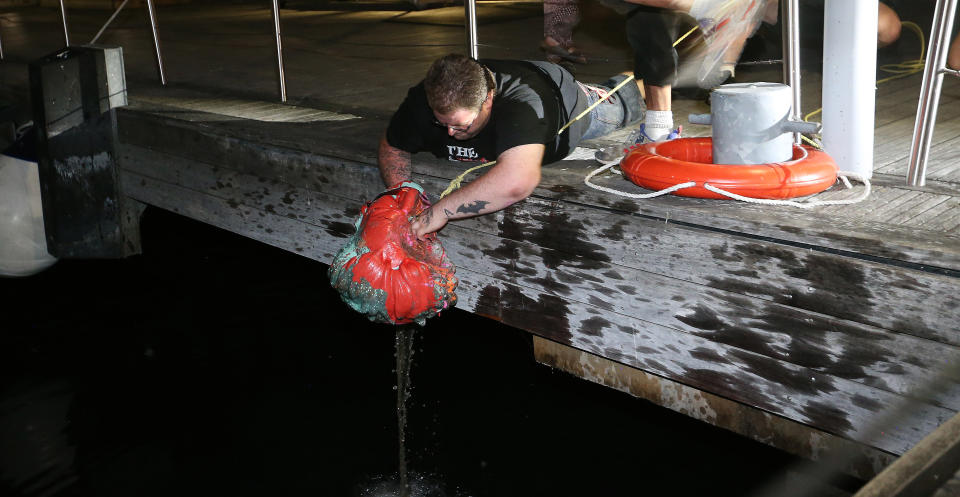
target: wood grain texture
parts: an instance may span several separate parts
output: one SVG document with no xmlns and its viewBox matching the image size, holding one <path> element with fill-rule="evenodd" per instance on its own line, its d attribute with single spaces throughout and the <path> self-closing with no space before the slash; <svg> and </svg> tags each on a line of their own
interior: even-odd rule
<svg viewBox="0 0 960 497">
<path fill-rule="evenodd" d="M 630 202 L 584 187 L 582 177 L 595 165 L 581 161 L 564 161 L 544 167 L 543 181 L 532 197 L 500 213 L 451 223 L 443 232 L 444 243 L 461 279 L 459 307 L 561 343 L 898 455 L 960 409 L 960 378 L 938 372 L 960 354 L 960 284 L 960 238 L 946 233 L 957 197 L 882 184 L 870 202 L 846 212 L 805 212 L 766 209 L 743 204 L 671 197 Z M 141 202 L 169 209 L 323 262 L 329 261 L 350 233 L 361 202 L 382 190 L 372 154 L 383 123 L 369 118 L 332 123 L 273 123 L 227 120 L 194 112 L 182 120 L 162 107 L 123 111 L 119 117 L 123 192 Z M 440 192 L 461 169 L 420 154 L 414 157 L 415 179 L 431 192 Z M 896 427 L 887 427 L 889 409 L 909 406 Z M 619 177 L 598 180 L 630 189 Z"/>
</svg>

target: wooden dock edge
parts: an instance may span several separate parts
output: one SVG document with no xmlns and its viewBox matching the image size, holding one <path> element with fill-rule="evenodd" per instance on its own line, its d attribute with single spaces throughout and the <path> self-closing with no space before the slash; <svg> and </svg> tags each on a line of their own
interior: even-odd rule
<svg viewBox="0 0 960 497">
<path fill-rule="evenodd" d="M 821 460 L 828 454 L 843 453 L 846 460 L 837 469 L 848 475 L 864 480 L 872 479 L 896 459 L 895 455 L 827 433 L 797 422 L 765 412 L 753 407 L 706 392 L 566 345 L 533 335 L 534 357 L 537 362 L 563 371 L 586 380 L 642 398 L 661 406 L 809 460 Z"/>
<path fill-rule="evenodd" d="M 956 495 L 956 491 L 960 490 L 960 426 L 960 414 L 957 414 L 900 457 L 860 490 L 854 497 L 871 497 L 942 496 Z"/>
</svg>

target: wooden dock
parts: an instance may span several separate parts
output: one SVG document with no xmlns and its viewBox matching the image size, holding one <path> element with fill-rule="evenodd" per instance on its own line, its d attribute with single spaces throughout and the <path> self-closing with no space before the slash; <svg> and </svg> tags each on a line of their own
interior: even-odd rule
<svg viewBox="0 0 960 497">
<path fill-rule="evenodd" d="M 538 360 L 812 459 L 831 451 L 849 451 L 845 470 L 868 479 L 960 410 L 960 231 L 960 81 L 945 81 L 926 188 L 905 187 L 906 163 L 920 83 L 919 73 L 878 86 L 873 192 L 862 204 L 806 210 L 674 197 L 633 201 L 589 188 L 582 180 L 598 164 L 577 158 L 544 166 L 542 182 L 531 198 L 496 214 L 450 223 L 440 235 L 460 279 L 457 307 L 534 333 Z M 461 8 L 446 8 L 384 22 L 385 13 L 293 13 L 305 22 L 292 28 L 298 60 L 322 60 L 325 70 L 313 74 L 311 94 L 286 105 L 271 100 L 262 80 L 251 84 L 260 97 L 242 94 L 242 81 L 228 80 L 223 91 L 196 83 L 161 88 L 142 82 L 150 70 L 134 66 L 128 106 L 117 111 L 119 177 L 123 194 L 141 203 L 167 209 L 327 264 L 349 235 L 360 204 L 383 190 L 375 164 L 376 145 L 392 108 L 438 54 L 453 50 L 454 30 L 423 29 L 457 22 Z M 480 31 L 526 27 L 504 37 L 537 39 L 538 20 L 526 6 L 508 6 L 488 10 Z M 414 179 L 431 192 L 440 192 L 465 168 L 420 154 L 414 157 Z M 358 61 L 360 50 L 348 30 L 382 29 L 375 38 L 385 52 L 369 56 L 374 64 Z M 819 76 L 805 73 L 805 109 L 819 106 Z M 684 124 L 686 113 L 709 111 L 702 101 L 676 100 L 675 117 Z M 587 82 L 603 80 L 617 64 L 613 61 L 577 75 Z M 632 192 L 642 191 L 612 173 L 596 182 Z M 739 80 L 778 80 L 769 69 L 739 72 Z M 836 186 L 822 195 L 830 199 L 855 197 L 863 186 L 849 190 Z M 178 32 L 198 27 L 185 15 L 166 23 Z M 315 48 L 307 48 L 304 36 L 319 25 L 325 29 Z M 489 47 L 480 56 L 509 57 L 508 49 Z M 585 37 L 584 46 L 603 47 L 607 39 Z M 709 134 L 709 128 L 686 126 L 688 136 Z M 437 46 L 404 49 L 405 40 Z M 188 47 L 177 47 L 176 57 L 187 57 Z M 4 32 L 5 50 L 15 51 Z M 385 69 L 386 59 L 403 60 Z M 287 88 L 307 87 L 302 79 Z"/>
</svg>

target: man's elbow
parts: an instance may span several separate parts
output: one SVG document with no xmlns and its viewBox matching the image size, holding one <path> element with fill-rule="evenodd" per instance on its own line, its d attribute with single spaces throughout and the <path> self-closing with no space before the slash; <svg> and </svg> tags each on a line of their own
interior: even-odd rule
<svg viewBox="0 0 960 497">
<path fill-rule="evenodd" d="M 507 193 L 511 203 L 522 201 L 531 195 L 539 184 L 541 177 L 539 167 L 536 170 L 526 174 L 517 177 L 509 189 Z"/>
</svg>

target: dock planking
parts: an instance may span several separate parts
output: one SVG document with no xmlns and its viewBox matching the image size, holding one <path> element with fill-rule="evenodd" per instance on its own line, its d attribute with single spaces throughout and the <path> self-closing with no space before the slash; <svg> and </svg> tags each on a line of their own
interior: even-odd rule
<svg viewBox="0 0 960 497">
<path fill-rule="evenodd" d="M 581 177 L 595 165 L 581 161 L 563 161 L 544 167 L 544 180 L 531 198 L 500 213 L 453 223 L 442 232 L 448 254 L 458 264 L 460 307 L 565 344 L 893 454 L 902 453 L 960 409 L 960 378 L 937 376 L 960 352 L 959 313 L 956 292 L 960 268 L 957 235 L 913 226 L 905 215 L 897 225 L 883 221 L 912 201 L 926 201 L 932 211 L 951 199 L 930 201 L 925 191 L 884 187 L 864 205 L 849 207 L 843 216 L 674 197 L 632 202 L 586 188 Z M 124 188 L 128 195 L 327 263 L 350 233 L 359 203 L 380 191 L 372 150 L 385 123 L 372 118 L 328 123 L 268 123 L 245 120 L 219 121 L 202 113 L 185 116 L 148 102 L 137 102 L 119 114 Z M 419 154 L 415 161 L 415 177 L 431 192 L 440 192 L 460 169 Z M 873 423 L 889 407 L 909 403 L 909 421 L 879 434 Z M 633 186 L 612 177 L 601 180 L 628 190 Z M 937 380 L 947 386 L 938 392 L 923 394 Z"/>
</svg>

